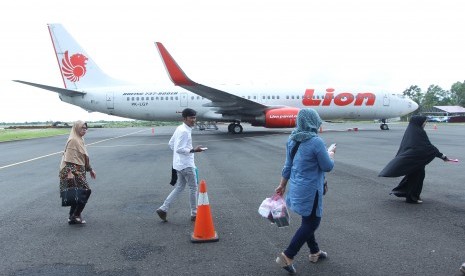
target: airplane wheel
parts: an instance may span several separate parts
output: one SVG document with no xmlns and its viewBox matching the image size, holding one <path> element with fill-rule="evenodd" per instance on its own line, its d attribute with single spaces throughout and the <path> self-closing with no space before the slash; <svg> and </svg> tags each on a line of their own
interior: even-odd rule
<svg viewBox="0 0 465 276">
<path fill-rule="evenodd" d="M 234 124 L 234 126 L 232 128 L 232 133 L 234 134 L 238 134 L 242 133 L 243 129 L 243 127 L 239 124 Z"/>
<path fill-rule="evenodd" d="M 236 124 L 232 123 L 228 125 L 228 132 L 233 133 L 233 129 L 235 125 Z"/>
<path fill-rule="evenodd" d="M 381 124 L 380 126 L 381 130 L 389 130 L 389 128 L 387 124 Z"/>
</svg>

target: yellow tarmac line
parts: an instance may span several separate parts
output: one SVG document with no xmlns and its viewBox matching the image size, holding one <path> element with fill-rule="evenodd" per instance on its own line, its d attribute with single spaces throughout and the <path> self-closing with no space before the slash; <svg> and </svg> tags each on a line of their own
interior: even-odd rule
<svg viewBox="0 0 465 276">
<path fill-rule="evenodd" d="M 60 152 L 57 152 L 41 156 L 27 160 L 11 164 L 3 166 L 0 167 L 0 170 L 14 166 L 34 161 L 40 159 L 55 155 L 63 153 L 63 151 L 58 151 Z M 87 146 L 95 145 L 96 144 L 111 140 L 120 138 L 138 133 L 146 130 L 144 129 L 145 130 L 140 130 L 135 132 L 119 136 L 98 141 L 93 143 L 87 144 Z"/>
</svg>

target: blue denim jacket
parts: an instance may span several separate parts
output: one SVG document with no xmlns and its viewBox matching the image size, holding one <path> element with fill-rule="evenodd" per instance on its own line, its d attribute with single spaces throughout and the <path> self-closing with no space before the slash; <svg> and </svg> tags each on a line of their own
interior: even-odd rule
<svg viewBox="0 0 465 276">
<path fill-rule="evenodd" d="M 323 203 L 324 173 L 332 170 L 334 166 L 334 161 L 330 158 L 323 140 L 319 137 L 315 137 L 310 139 L 306 140 L 301 143 L 293 161 L 291 158 L 291 152 L 296 143 L 293 139 L 289 139 L 287 143 L 286 154 L 286 160 L 282 172 L 282 177 L 289 180 L 287 186 L 286 203 L 288 208 L 302 216 L 309 216 L 311 213 L 315 196 L 318 190 L 318 206 L 316 214 L 318 217 L 322 217 Z"/>
</svg>

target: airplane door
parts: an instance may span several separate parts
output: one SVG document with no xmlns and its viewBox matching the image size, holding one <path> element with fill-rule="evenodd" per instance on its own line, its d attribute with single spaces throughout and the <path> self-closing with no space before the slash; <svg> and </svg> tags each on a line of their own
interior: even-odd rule
<svg viewBox="0 0 465 276">
<path fill-rule="evenodd" d="M 388 106 L 390 105 L 390 101 L 389 94 L 385 94 L 383 98 L 383 104 L 384 106 Z"/>
<path fill-rule="evenodd" d="M 111 93 L 107 93 L 106 96 L 106 103 L 107 109 L 114 109 L 114 94 L 112 91 Z"/>
<path fill-rule="evenodd" d="M 183 107 L 187 107 L 188 103 L 188 97 L 186 92 L 181 92 L 180 95 L 180 106 Z"/>
</svg>

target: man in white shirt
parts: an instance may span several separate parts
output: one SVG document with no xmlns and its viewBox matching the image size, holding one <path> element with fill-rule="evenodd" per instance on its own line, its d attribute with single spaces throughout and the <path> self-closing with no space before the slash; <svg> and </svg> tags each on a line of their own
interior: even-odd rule
<svg viewBox="0 0 465 276">
<path fill-rule="evenodd" d="M 189 108 L 182 110 L 183 124 L 177 127 L 169 142 L 169 146 L 173 151 L 173 167 L 177 172 L 178 179 L 172 192 L 168 196 L 162 205 L 156 211 L 159 217 L 165 222 L 167 221 L 166 217 L 171 204 L 176 200 L 179 195 L 184 189 L 187 183 L 190 190 L 190 209 L 191 221 L 195 221 L 197 212 L 197 190 L 198 190 L 195 172 L 194 153 L 203 151 L 202 146 L 198 146 L 193 149 L 191 134 L 192 129 L 195 125 L 196 119 L 196 111 Z"/>
</svg>

